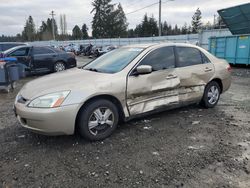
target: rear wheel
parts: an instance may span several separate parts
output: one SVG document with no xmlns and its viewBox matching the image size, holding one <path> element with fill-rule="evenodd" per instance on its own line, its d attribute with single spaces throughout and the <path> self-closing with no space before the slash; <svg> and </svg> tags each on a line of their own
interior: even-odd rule
<svg viewBox="0 0 250 188">
<path fill-rule="evenodd" d="M 119 115 L 116 106 L 111 102 L 107 100 L 101 99 L 100 100 L 96 100 L 90 103 L 85 107 L 83 109 L 80 113 L 80 115 L 78 121 L 78 125 L 81 136 L 89 140 L 94 141 L 102 140 L 108 137 L 114 132 L 116 128 L 118 123 Z"/>
<path fill-rule="evenodd" d="M 201 103 L 204 107 L 209 108 L 213 108 L 218 102 L 220 97 L 221 89 L 218 83 L 214 81 L 212 81 L 208 83 L 205 89 L 203 97 Z"/>
<path fill-rule="evenodd" d="M 54 66 L 54 72 L 60 72 L 66 70 L 65 64 L 62 62 L 56 62 Z"/>
</svg>

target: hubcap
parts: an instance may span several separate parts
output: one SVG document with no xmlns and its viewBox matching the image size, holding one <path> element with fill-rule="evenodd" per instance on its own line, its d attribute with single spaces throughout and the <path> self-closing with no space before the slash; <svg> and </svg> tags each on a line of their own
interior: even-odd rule
<svg viewBox="0 0 250 188">
<path fill-rule="evenodd" d="M 65 70 L 65 67 L 63 63 L 57 63 L 55 66 L 56 73 L 57 72 L 59 72 Z"/>
<path fill-rule="evenodd" d="M 215 86 L 213 86 L 209 89 L 208 94 L 208 102 L 213 105 L 214 104 L 218 101 L 219 97 L 219 89 Z"/>
<path fill-rule="evenodd" d="M 102 133 L 106 131 L 113 126 L 114 122 L 114 114 L 110 109 L 105 107 L 101 107 L 94 110 L 89 119 L 88 126 L 90 133 L 96 136 L 98 133 Z"/>
</svg>

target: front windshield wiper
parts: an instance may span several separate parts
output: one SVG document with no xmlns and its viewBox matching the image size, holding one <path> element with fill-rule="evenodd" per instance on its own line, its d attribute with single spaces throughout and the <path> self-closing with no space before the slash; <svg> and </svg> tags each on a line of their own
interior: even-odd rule
<svg viewBox="0 0 250 188">
<path fill-rule="evenodd" d="M 95 72 L 99 72 L 97 69 L 93 68 L 88 68 L 83 70 L 87 70 Z"/>
</svg>

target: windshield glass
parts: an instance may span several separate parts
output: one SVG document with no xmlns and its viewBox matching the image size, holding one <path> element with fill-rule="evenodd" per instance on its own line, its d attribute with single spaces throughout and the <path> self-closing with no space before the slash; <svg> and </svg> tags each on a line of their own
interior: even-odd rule
<svg viewBox="0 0 250 188">
<path fill-rule="evenodd" d="M 93 71 L 107 73 L 116 73 L 120 71 L 124 68 L 137 56 L 138 56 L 143 49 L 144 48 L 121 48 L 112 51 L 100 57 L 83 67 L 83 69 Z"/>
</svg>

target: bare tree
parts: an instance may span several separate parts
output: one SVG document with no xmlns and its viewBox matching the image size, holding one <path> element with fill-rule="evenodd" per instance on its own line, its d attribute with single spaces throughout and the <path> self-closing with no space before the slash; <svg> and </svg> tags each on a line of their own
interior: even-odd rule
<svg viewBox="0 0 250 188">
<path fill-rule="evenodd" d="M 60 17 L 60 27 L 61 35 L 67 35 L 67 28 L 66 15 L 65 14 L 61 14 Z"/>
</svg>

